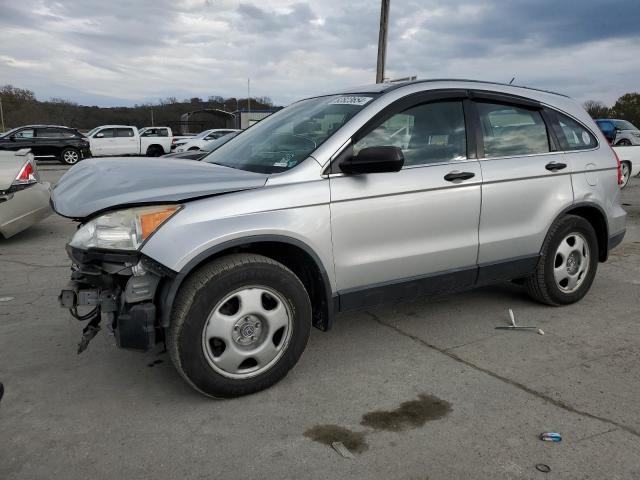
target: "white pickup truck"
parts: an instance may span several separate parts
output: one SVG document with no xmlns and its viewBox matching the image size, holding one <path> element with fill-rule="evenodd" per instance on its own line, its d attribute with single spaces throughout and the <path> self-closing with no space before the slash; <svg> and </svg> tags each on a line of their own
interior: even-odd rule
<svg viewBox="0 0 640 480">
<path fill-rule="evenodd" d="M 630 178 L 639 174 L 640 174 L 640 146 L 614 146 L 613 148 L 617 155 L 621 163 L 623 177 L 623 181 L 621 187 L 622 188 L 626 187 Z"/>
<path fill-rule="evenodd" d="M 86 134 L 89 141 L 92 156 L 114 156 L 135 155 L 160 156 L 170 152 L 173 137 L 171 130 L 167 127 L 147 127 L 139 131 L 136 127 L 124 125 L 104 125 L 95 128 Z"/>
</svg>

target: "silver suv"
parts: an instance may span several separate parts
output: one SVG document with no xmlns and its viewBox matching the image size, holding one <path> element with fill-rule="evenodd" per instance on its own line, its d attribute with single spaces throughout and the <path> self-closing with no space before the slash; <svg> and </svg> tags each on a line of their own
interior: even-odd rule
<svg viewBox="0 0 640 480">
<path fill-rule="evenodd" d="M 519 280 L 535 300 L 554 307 L 579 301 L 591 287 L 598 265 L 624 237 L 626 214 L 619 204 L 621 171 L 609 144 L 588 114 L 575 101 L 558 94 L 506 85 L 454 80 L 366 86 L 301 100 L 259 122 L 198 162 L 163 159 L 104 159 L 83 161 L 65 174 L 51 195 L 55 211 L 82 223 L 66 248 L 73 263 L 71 284 L 60 294 L 60 301 L 77 319 L 88 320 L 79 349 L 83 349 L 102 324 L 112 331 L 121 347 L 145 350 L 164 340 L 176 369 L 192 387 L 209 396 L 232 397 L 259 391 L 281 380 L 298 360 L 306 346 L 311 326 L 328 331 L 337 312 L 444 293 L 510 280 Z"/>
</svg>

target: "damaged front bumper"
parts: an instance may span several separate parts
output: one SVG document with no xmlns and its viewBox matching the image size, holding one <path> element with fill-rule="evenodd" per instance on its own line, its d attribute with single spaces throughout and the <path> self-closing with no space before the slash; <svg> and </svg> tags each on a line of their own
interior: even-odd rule
<svg viewBox="0 0 640 480">
<path fill-rule="evenodd" d="M 159 286 L 163 280 L 170 280 L 174 273 L 137 252 L 109 252 L 93 250 L 82 250 L 67 245 L 67 251 L 74 264 L 69 284 L 60 292 L 59 301 L 61 306 L 70 310 L 71 314 L 79 320 L 89 320 L 89 324 L 85 327 L 78 353 L 85 349 L 88 343 L 97 333 L 101 324 L 114 334 L 119 347 L 145 351 L 164 339 L 163 331 L 157 320 L 157 307 Z M 90 310 L 82 315 L 79 310 Z"/>
</svg>

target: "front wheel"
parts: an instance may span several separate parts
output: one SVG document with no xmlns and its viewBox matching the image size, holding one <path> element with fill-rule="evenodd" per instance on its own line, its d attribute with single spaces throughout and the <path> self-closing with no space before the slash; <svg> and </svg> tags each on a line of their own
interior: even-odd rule
<svg viewBox="0 0 640 480">
<path fill-rule="evenodd" d="M 549 305 L 557 306 L 570 304 L 578 301 L 586 295 L 595 277 L 598 263 L 598 244 L 596 234 L 591 224 L 582 217 L 567 215 L 557 221 L 551 228 L 543 245 L 542 252 L 535 272 L 526 279 L 526 285 L 529 295 L 536 300 Z"/>
<path fill-rule="evenodd" d="M 65 148 L 60 154 L 59 159 L 61 163 L 68 165 L 74 165 L 80 160 L 80 156 L 79 151 L 73 148 Z"/>
<path fill-rule="evenodd" d="M 267 388 L 282 379 L 297 362 L 307 344 L 311 325 L 311 306 L 307 292 L 298 277 L 282 264 L 264 256 L 252 254 L 234 254 L 214 260 L 191 275 L 180 288 L 172 310 L 172 322 L 167 336 L 169 353 L 177 370 L 190 385 L 205 395 L 216 397 L 233 397 L 253 393 Z"/>
<path fill-rule="evenodd" d="M 616 143 L 617 146 L 631 146 L 632 144 L 630 140 L 628 139 L 623 139 Z"/>
</svg>

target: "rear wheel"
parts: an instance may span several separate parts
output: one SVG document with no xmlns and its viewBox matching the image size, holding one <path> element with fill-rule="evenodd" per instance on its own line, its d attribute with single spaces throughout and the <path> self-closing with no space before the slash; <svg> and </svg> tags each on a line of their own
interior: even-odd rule
<svg viewBox="0 0 640 480">
<path fill-rule="evenodd" d="M 631 166 L 630 162 L 626 161 L 622 161 L 621 164 L 622 178 L 622 182 L 620 186 L 620 188 L 625 188 L 627 185 L 629 181 L 631 174 Z"/>
<path fill-rule="evenodd" d="M 199 150 L 199 148 L 197 147 L 191 147 L 187 150 L 192 151 Z"/>
<path fill-rule="evenodd" d="M 158 145 L 150 145 L 147 150 L 146 155 L 150 157 L 158 157 L 164 154 L 164 151 L 162 147 Z"/>
<path fill-rule="evenodd" d="M 631 141 L 628 139 L 623 139 L 616 143 L 618 144 L 615 145 L 622 146 L 628 146 L 632 145 Z"/>
<path fill-rule="evenodd" d="M 234 254 L 214 261 L 201 268 L 188 278 L 178 292 L 172 312 L 172 323 L 168 333 L 168 348 L 174 365 L 186 381 L 200 392 L 213 397 L 232 397 L 253 393 L 269 387 L 283 378 L 296 363 L 304 350 L 309 336 L 311 323 L 311 306 L 307 292 L 297 276 L 283 265 L 264 256 L 251 254 Z"/>
<path fill-rule="evenodd" d="M 79 151 L 73 148 L 64 148 L 60 154 L 59 159 L 61 163 L 68 165 L 74 165 L 80 160 L 80 156 Z"/>
<path fill-rule="evenodd" d="M 596 234 L 591 224 L 580 216 L 566 215 L 556 222 L 551 228 L 543 245 L 542 254 L 535 272 L 525 282 L 529 295 L 533 298 L 543 303 L 556 306 L 570 304 L 578 301 L 588 292 L 595 277 L 598 261 L 598 246 Z"/>
</svg>

